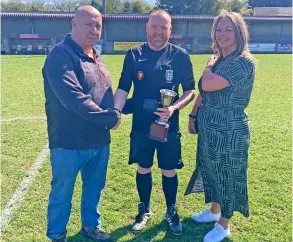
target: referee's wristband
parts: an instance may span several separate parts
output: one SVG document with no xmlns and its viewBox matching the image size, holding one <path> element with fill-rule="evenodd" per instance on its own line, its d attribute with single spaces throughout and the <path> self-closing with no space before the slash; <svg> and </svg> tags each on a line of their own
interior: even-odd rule
<svg viewBox="0 0 293 242">
<path fill-rule="evenodd" d="M 117 108 L 113 108 L 113 110 L 118 111 L 121 115 L 121 110 L 120 110 Z"/>
</svg>

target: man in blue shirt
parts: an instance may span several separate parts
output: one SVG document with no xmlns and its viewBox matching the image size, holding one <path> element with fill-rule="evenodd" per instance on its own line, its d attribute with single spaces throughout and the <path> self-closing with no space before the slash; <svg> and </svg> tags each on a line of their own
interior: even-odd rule
<svg viewBox="0 0 293 242">
<path fill-rule="evenodd" d="M 82 228 L 80 233 L 96 241 L 111 241 L 111 237 L 100 228 L 100 215 L 98 211 L 101 192 L 105 185 L 109 154 L 110 134 L 110 129 L 115 129 L 120 123 L 120 113 L 112 109 L 114 104 L 111 79 L 106 67 L 101 58 L 100 54 L 94 47 L 100 38 L 102 29 L 102 17 L 98 10 L 90 6 L 83 6 L 78 8 L 72 21 L 72 32 L 66 36 L 65 40 L 53 48 L 47 58 L 43 69 L 44 85 L 46 101 L 45 105 L 46 109 L 50 153 L 51 157 L 52 175 L 51 190 L 49 198 L 47 222 L 47 236 L 53 241 L 66 242 L 66 226 L 68 222 L 71 210 L 71 203 L 76 177 L 80 170 L 82 182 L 81 215 Z"/>
<path fill-rule="evenodd" d="M 166 218 L 172 233 L 178 235 L 182 234 L 182 225 L 177 212 L 176 199 L 178 184 L 178 178 L 175 168 L 182 168 L 179 123 L 179 110 L 191 102 L 194 97 L 194 81 L 192 65 L 188 53 L 184 50 L 168 42 L 172 28 L 170 15 L 165 11 L 161 10 L 157 10 L 150 15 L 146 26 L 146 30 L 148 42 L 133 48 L 128 51 L 125 57 L 123 69 L 117 90 L 115 94 L 114 106 L 119 110 L 123 110 L 130 89 L 133 82 L 134 86 L 133 96 L 131 100 L 124 108 L 133 113 L 130 147 L 129 164 L 138 163 L 138 167 L 136 177 L 136 181 L 140 202 L 138 206 L 138 213 L 133 224 L 132 229 L 135 233 L 144 229 L 151 218 L 152 214 L 150 208 L 150 198 L 152 187 L 152 181 L 151 168 L 153 164 L 153 158 L 155 150 L 157 150 L 158 165 L 162 173 L 162 184 L 167 206 Z M 144 107 L 147 100 L 152 99 L 160 102 L 160 89 L 173 89 L 177 94 L 173 105 L 167 108 L 158 108 L 156 112 L 152 113 L 148 111 Z M 166 122 L 170 122 L 167 141 L 163 143 L 148 138 L 147 136 L 150 131 L 150 127 L 152 123 L 157 117 Z M 183 94 L 180 98 L 177 92 L 180 84 L 183 90 Z"/>
</svg>

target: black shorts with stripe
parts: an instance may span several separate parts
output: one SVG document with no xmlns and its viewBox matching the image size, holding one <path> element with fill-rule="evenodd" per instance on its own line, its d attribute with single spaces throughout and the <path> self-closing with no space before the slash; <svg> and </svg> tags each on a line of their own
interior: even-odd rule
<svg viewBox="0 0 293 242">
<path fill-rule="evenodd" d="M 180 132 L 170 132 L 167 138 L 167 142 L 161 142 L 150 139 L 144 134 L 136 131 L 132 131 L 130 135 L 130 145 L 129 164 L 138 163 L 140 167 L 144 168 L 148 168 L 152 167 L 154 160 L 154 154 L 156 150 L 157 152 L 158 168 L 166 170 L 180 169 L 184 166 L 181 158 L 181 144 L 180 140 L 181 134 Z"/>
</svg>

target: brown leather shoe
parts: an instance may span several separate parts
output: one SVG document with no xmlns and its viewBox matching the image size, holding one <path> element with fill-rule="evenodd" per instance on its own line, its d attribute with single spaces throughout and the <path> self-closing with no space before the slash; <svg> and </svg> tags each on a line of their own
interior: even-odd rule
<svg viewBox="0 0 293 242">
<path fill-rule="evenodd" d="M 105 232 L 101 229 L 99 228 L 91 229 L 84 227 L 82 227 L 80 233 L 82 235 L 91 239 L 96 242 L 111 242 L 112 240 L 110 235 Z"/>
</svg>

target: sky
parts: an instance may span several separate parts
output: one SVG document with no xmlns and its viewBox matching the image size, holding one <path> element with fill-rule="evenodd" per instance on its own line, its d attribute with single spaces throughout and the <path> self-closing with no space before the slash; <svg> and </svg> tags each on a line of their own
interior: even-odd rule
<svg viewBox="0 0 293 242">
<path fill-rule="evenodd" d="M 155 0 L 142 0 L 145 2 L 153 6 L 155 4 Z"/>
</svg>

